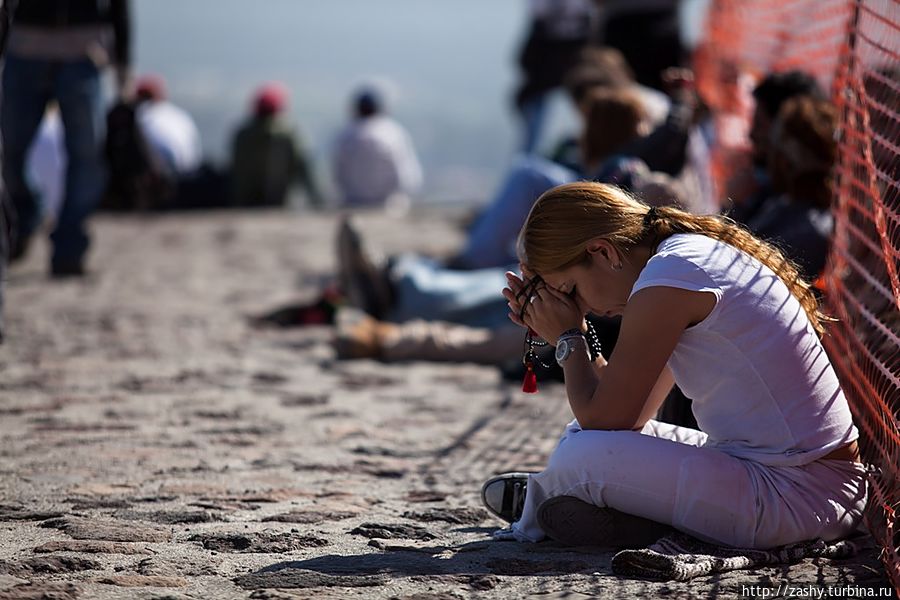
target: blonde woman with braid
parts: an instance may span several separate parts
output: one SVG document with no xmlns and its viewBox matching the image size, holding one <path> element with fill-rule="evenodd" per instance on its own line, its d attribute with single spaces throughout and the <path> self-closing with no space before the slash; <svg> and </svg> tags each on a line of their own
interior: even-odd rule
<svg viewBox="0 0 900 600">
<path fill-rule="evenodd" d="M 482 495 L 489 509 L 513 524 L 497 536 L 535 542 L 547 537 L 572 545 L 634 546 L 648 543 L 671 527 L 712 543 L 760 549 L 816 538 L 831 541 L 856 531 L 866 500 L 866 476 L 857 448 L 858 433 L 836 375 L 819 339 L 824 321 L 811 288 L 779 251 L 723 217 L 693 215 L 671 207 L 649 208 L 614 186 L 578 182 L 548 190 L 533 207 L 518 239 L 524 280 L 509 272 L 505 292 L 513 320 L 556 346 L 556 358 L 564 370 L 568 400 L 574 415 L 543 473 L 501 475 L 486 482 Z M 589 358 L 584 315 L 622 315 L 621 335 L 609 360 Z M 690 399 L 700 431 L 654 421 L 653 417 L 675 381 Z"/>
</svg>

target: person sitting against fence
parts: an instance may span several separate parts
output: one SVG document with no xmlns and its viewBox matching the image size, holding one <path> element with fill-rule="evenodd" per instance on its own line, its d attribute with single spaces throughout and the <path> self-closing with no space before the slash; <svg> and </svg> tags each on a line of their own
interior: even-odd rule
<svg viewBox="0 0 900 600">
<path fill-rule="evenodd" d="M 292 185 L 297 182 L 303 185 L 310 205 L 319 208 L 323 202 L 310 157 L 301 137 L 285 116 L 289 98 L 287 89 L 279 83 L 271 83 L 262 86 L 255 92 L 252 103 L 252 113 L 236 132 L 233 139 L 230 176 L 232 205 L 246 207 L 276 207 L 285 205 Z"/>
<path fill-rule="evenodd" d="M 755 103 L 749 134 L 750 144 L 750 155 L 753 169 L 752 188 L 746 196 L 737 198 L 733 206 L 727 207 L 729 216 L 742 223 L 747 223 L 773 193 L 768 167 L 771 144 L 771 128 L 784 102 L 791 98 L 799 96 L 807 96 L 817 100 L 826 100 L 826 96 L 813 76 L 800 70 L 769 73 L 754 89 L 752 93 Z"/>
<path fill-rule="evenodd" d="M 333 158 L 333 174 L 343 205 L 347 207 L 387 207 L 400 213 L 405 212 L 410 206 L 412 196 L 418 192 L 423 182 L 422 168 L 410 136 L 404 127 L 386 113 L 383 96 L 375 88 L 366 87 L 356 93 L 352 105 L 352 120 L 341 132 L 337 140 Z"/>
<path fill-rule="evenodd" d="M 555 357 L 564 370 L 568 402 L 576 418 L 567 427 L 545 470 L 537 474 L 506 474 L 489 479 L 482 491 L 487 508 L 512 524 L 495 537 L 533 543 L 548 537 L 564 544 L 624 547 L 648 544 L 672 527 L 708 542 L 747 548 L 768 548 L 816 538 L 829 541 L 851 535 L 860 525 L 866 501 L 866 470 L 859 461 L 858 432 L 836 375 L 821 342 L 825 322 L 812 289 L 779 250 L 721 216 L 695 216 L 672 207 L 648 207 L 615 187 L 596 183 L 573 183 L 555 188 L 538 199 L 519 237 L 523 278 L 509 272 L 506 295 L 511 319 L 556 346 Z M 693 399 L 699 430 L 664 425 L 651 419 L 674 381 Z M 596 356 L 596 345 L 585 338 L 585 313 L 623 316 L 618 342 L 608 361 Z"/>
<path fill-rule="evenodd" d="M 832 169 L 837 157 L 836 124 L 836 113 L 831 103 L 806 96 L 797 96 L 784 102 L 772 126 L 767 167 L 772 195 L 762 203 L 753 216 L 747 220 L 747 227 L 758 236 L 778 245 L 800 268 L 801 274 L 808 280 L 815 280 L 824 269 L 834 225 L 831 209 L 832 193 Z"/>
</svg>

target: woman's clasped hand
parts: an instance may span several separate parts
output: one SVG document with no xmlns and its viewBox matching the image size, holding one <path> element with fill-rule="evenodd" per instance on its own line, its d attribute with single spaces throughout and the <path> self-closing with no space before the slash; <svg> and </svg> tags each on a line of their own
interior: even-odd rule
<svg viewBox="0 0 900 600">
<path fill-rule="evenodd" d="M 510 310 L 509 318 L 518 325 L 529 328 L 541 338 L 553 345 L 563 332 L 574 328 L 584 329 L 584 316 L 586 312 L 571 297 L 548 285 L 538 276 L 533 276 L 523 269 L 524 279 L 511 271 L 506 273 L 508 287 L 504 288 L 503 295 L 507 299 Z"/>
</svg>

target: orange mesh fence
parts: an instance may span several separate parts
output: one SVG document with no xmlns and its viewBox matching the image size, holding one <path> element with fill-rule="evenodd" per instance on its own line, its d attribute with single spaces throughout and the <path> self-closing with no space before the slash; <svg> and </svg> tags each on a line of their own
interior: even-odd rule
<svg viewBox="0 0 900 600">
<path fill-rule="evenodd" d="M 750 94 L 755 81 L 768 72 L 798 68 L 813 74 L 831 93 L 839 112 L 839 157 L 835 170 L 834 201 L 835 231 L 828 265 L 822 279 L 828 312 L 838 319 L 824 341 L 837 370 L 861 433 L 864 459 L 876 468 L 870 480 L 870 501 L 866 516 L 868 527 L 883 549 L 882 559 L 894 587 L 900 592 L 900 432 L 897 419 L 900 412 L 900 264 L 900 0 L 712 0 L 705 41 L 694 58 L 699 91 L 711 108 L 717 131 L 717 144 L 712 157 L 719 197 L 740 197 L 747 180 L 739 175 L 747 170 L 747 128 L 753 103 Z"/>
</svg>

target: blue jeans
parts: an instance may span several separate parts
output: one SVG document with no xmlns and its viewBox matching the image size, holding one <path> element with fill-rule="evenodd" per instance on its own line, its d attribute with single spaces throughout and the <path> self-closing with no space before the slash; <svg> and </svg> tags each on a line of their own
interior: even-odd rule
<svg viewBox="0 0 900 600">
<path fill-rule="evenodd" d="M 454 266 L 466 269 L 477 269 L 502 266 L 517 262 L 515 247 L 517 236 L 537 198 L 546 191 L 559 185 L 574 181 L 579 177 L 574 171 L 542 157 L 526 155 L 518 158 L 512 167 L 499 191 L 476 222 L 469 235 L 465 246 L 454 262 Z"/>
<path fill-rule="evenodd" d="M 104 190 L 106 175 L 102 156 L 105 111 L 101 82 L 101 73 L 95 64 L 88 60 L 65 62 L 27 59 L 9 55 L 3 73 L 3 101 L 0 119 L 5 154 L 3 172 L 12 204 L 17 214 L 18 235 L 24 240 L 35 232 L 43 216 L 42 203 L 29 188 L 25 176 L 26 155 L 44 115 L 46 106 L 52 98 L 58 102 L 65 131 L 65 144 L 68 157 L 63 205 L 51 238 L 53 242 L 52 264 L 68 264 L 80 262 L 88 247 L 89 240 L 84 221 L 96 207 Z"/>
<path fill-rule="evenodd" d="M 6 276 L 7 262 L 9 258 L 11 226 L 8 202 L 2 176 L 0 176 L 0 343 L 2 343 L 4 336 L 3 326 L 4 320 L 4 291 L 6 280 Z M 2 141 L 0 141 L 0 159 L 2 159 Z"/>
<path fill-rule="evenodd" d="M 507 302 L 500 291 L 507 285 L 505 276 L 506 268 L 502 267 L 469 271 L 450 270 L 436 260 L 412 254 L 406 254 L 398 257 L 390 269 L 390 276 L 396 292 L 396 303 L 389 317 L 391 321 L 402 322 L 414 319 L 433 321 L 444 321 L 476 327 L 494 328 L 509 323 Z M 509 269 L 516 269 L 515 265 L 509 265 Z"/>
</svg>

